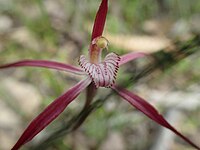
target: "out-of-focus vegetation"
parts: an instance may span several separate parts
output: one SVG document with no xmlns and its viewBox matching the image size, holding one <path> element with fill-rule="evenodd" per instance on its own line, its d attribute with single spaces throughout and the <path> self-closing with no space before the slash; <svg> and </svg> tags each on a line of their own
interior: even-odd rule
<svg viewBox="0 0 200 150">
<path fill-rule="evenodd" d="M 72 64 L 78 65 L 77 61 L 81 53 L 86 54 L 90 39 L 91 32 L 95 14 L 101 0 L 18 0 L 17 2 L 13 0 L 0 0 L 0 64 L 11 62 L 22 59 L 42 59 L 55 60 Z M 143 51 L 149 53 L 155 53 L 160 51 L 169 52 L 180 48 L 176 44 L 177 42 L 183 45 L 188 41 L 192 41 L 190 45 L 194 44 L 191 39 L 196 35 L 200 35 L 200 0 L 110 0 L 109 11 L 105 30 L 105 34 L 110 42 L 109 50 L 121 54 L 131 51 Z M 114 149 L 123 150 L 125 149 L 130 150 L 135 149 L 139 150 L 150 149 L 157 150 L 158 143 L 170 145 L 169 149 L 176 150 L 189 149 L 191 148 L 174 135 L 166 134 L 172 140 L 160 140 L 163 138 L 157 138 L 165 135 L 159 127 L 115 96 L 111 96 L 105 103 L 89 116 L 83 125 L 76 131 L 65 135 L 46 146 L 45 149 L 60 149 L 87 150 L 91 149 L 109 150 Z M 19 68 L 17 69 L 0 70 L 0 140 L 1 141 L 0 149 L 4 150 L 8 149 L 14 144 L 25 127 L 45 106 L 79 80 L 79 78 L 71 75 L 45 69 L 31 68 Z M 200 63 L 198 44 L 193 49 L 188 48 L 188 52 L 195 51 L 192 55 L 185 57 L 178 56 L 185 59 L 177 59 L 176 64 L 164 69 L 158 69 L 146 77 L 141 79 L 137 83 L 133 82 L 129 88 L 144 97 L 156 105 L 163 114 L 174 114 L 168 118 L 175 116 L 175 121 L 171 120 L 172 124 L 174 125 L 194 141 L 199 142 L 200 132 L 200 109 L 199 91 L 200 73 L 199 69 Z M 24 149 L 29 149 L 39 145 L 41 141 L 51 133 L 66 125 L 68 121 L 80 111 L 84 103 L 84 95 L 81 95 L 78 99 L 73 102 L 59 118 L 55 121 L 31 143 L 27 145 Z M 122 69 L 128 73 L 125 77 L 123 73 L 119 73 L 118 82 L 128 81 L 130 83 L 136 74 L 151 60 L 143 59 L 131 63 Z M 102 99 L 102 95 L 104 95 L 110 92 L 106 89 L 100 90 L 96 100 Z M 179 115 L 175 112 L 170 110 L 177 110 Z"/>
</svg>

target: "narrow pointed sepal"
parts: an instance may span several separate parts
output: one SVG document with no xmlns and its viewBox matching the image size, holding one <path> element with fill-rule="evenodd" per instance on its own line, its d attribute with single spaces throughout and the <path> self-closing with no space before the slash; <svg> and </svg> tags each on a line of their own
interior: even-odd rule
<svg viewBox="0 0 200 150">
<path fill-rule="evenodd" d="M 92 36 L 91 41 L 97 37 L 101 36 L 103 32 L 106 19 L 108 8 L 108 0 L 102 0 L 101 4 L 98 11 L 96 15 L 95 21 L 93 27 Z"/>
<path fill-rule="evenodd" d="M 83 70 L 77 67 L 70 65 L 58 62 L 45 60 L 21 60 L 23 61 L 19 61 L 12 63 L 1 65 L 0 64 L 0 69 L 2 69 L 14 67 L 40 67 L 53 69 L 58 70 L 70 72 L 77 74 L 82 74 L 84 73 Z"/>
<path fill-rule="evenodd" d="M 130 103 L 130 104 L 143 113 L 148 117 L 157 123 L 166 128 L 167 128 L 172 131 L 177 135 L 180 137 L 192 146 L 197 149 L 200 150 L 200 147 L 195 144 L 182 134 L 178 131 L 171 125 L 170 125 L 164 117 L 160 114 L 159 113 L 152 105 L 140 97 L 125 89 L 121 88 L 117 86 L 113 86 L 112 89 L 116 91 L 122 98 Z"/>
<path fill-rule="evenodd" d="M 81 81 L 62 95 L 55 100 L 42 112 L 33 120 L 25 130 L 17 142 L 12 149 L 13 150 L 17 150 L 23 145 L 28 142 L 33 138 L 42 130 L 56 118 L 57 118 L 59 114 L 61 114 L 68 105 L 70 103 L 80 94 L 80 92 L 84 90 L 91 82 L 92 81 L 88 78 L 82 81 Z"/>
</svg>

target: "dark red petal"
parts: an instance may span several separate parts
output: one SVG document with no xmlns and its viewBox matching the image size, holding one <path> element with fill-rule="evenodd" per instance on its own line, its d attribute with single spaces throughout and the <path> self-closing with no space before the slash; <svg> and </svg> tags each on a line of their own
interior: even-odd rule
<svg viewBox="0 0 200 150">
<path fill-rule="evenodd" d="M 147 54 L 140 52 L 133 52 L 120 56 L 121 60 L 120 59 L 119 66 L 120 66 L 126 63 L 128 63 L 128 62 L 136 59 L 139 58 L 146 56 L 147 56 Z"/>
<path fill-rule="evenodd" d="M 54 101 L 42 112 L 31 122 L 19 139 L 12 149 L 13 150 L 17 150 L 23 145 L 29 141 L 34 137 L 49 124 L 61 113 L 62 113 L 69 103 L 73 101 L 80 93 L 83 89 L 84 90 L 91 82 L 90 78 L 85 80 L 81 81 L 65 93 L 59 97 Z"/>
<path fill-rule="evenodd" d="M 71 72 L 78 74 L 82 74 L 83 72 L 82 70 L 77 67 L 70 65 L 69 65 L 62 63 L 53 61 L 41 60 L 21 60 L 23 61 L 18 61 L 13 63 L 2 65 L 1 64 L 0 69 L 12 67 L 40 67 L 49 68 L 59 70 Z"/>
<path fill-rule="evenodd" d="M 179 132 L 167 122 L 164 118 L 153 106 L 143 99 L 127 90 L 122 88 L 120 88 L 117 86 L 113 86 L 112 88 L 123 98 L 127 101 L 133 106 L 150 118 L 154 121 L 163 126 L 174 132 L 175 134 L 179 136 L 184 140 L 194 147 L 195 148 L 199 150 L 200 150 L 200 147 L 199 147 L 192 142 L 186 137 Z"/>
<path fill-rule="evenodd" d="M 96 15 L 95 21 L 93 27 L 92 36 L 91 41 L 97 37 L 101 36 L 103 32 L 106 19 L 106 17 L 108 9 L 108 0 L 102 0 L 101 4 L 98 11 Z"/>
</svg>

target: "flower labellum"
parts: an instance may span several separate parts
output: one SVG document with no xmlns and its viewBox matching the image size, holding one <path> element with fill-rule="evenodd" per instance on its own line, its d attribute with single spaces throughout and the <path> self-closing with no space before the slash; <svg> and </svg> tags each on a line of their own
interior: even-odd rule
<svg viewBox="0 0 200 150">
<path fill-rule="evenodd" d="M 119 66 L 120 57 L 116 54 L 114 53 L 110 53 L 105 57 L 104 61 L 98 64 L 91 63 L 86 59 L 84 55 L 81 55 L 80 58 L 79 63 L 82 69 L 83 68 L 86 71 L 91 78 L 96 87 L 96 88 L 101 87 L 111 87 L 115 82 L 117 73 Z"/>
</svg>

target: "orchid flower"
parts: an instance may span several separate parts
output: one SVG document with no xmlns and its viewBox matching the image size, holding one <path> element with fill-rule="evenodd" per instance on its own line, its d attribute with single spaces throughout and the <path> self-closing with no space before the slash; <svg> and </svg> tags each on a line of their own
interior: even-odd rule
<svg viewBox="0 0 200 150">
<path fill-rule="evenodd" d="M 106 19 L 108 8 L 108 0 L 102 0 L 98 11 L 96 15 L 91 38 L 91 42 L 89 48 L 89 57 L 83 56 L 85 55 L 80 56 L 79 63 L 80 67 L 78 67 L 58 62 L 45 60 L 24 60 L 0 66 L 0 69 L 14 67 L 40 67 L 53 69 L 72 73 L 77 74 L 84 77 L 84 79 L 75 85 L 62 95 L 56 99 L 50 104 L 30 123 L 12 149 L 12 150 L 16 150 L 31 140 L 42 130 L 47 126 L 64 111 L 64 110 L 83 90 L 87 88 L 87 92 L 86 107 L 92 100 L 96 93 L 97 88 L 102 87 L 111 88 L 122 98 L 144 114 L 151 119 L 162 126 L 169 129 L 188 143 L 195 148 L 200 150 L 200 148 L 186 137 L 178 131 L 169 123 L 164 118 L 154 107 L 142 98 L 123 88 L 116 85 L 115 81 L 119 67 L 132 60 L 145 56 L 145 53 L 130 53 L 120 56 L 114 53 L 109 53 L 102 61 L 101 55 L 101 51 L 108 48 L 108 40 L 102 36 Z"/>
</svg>

